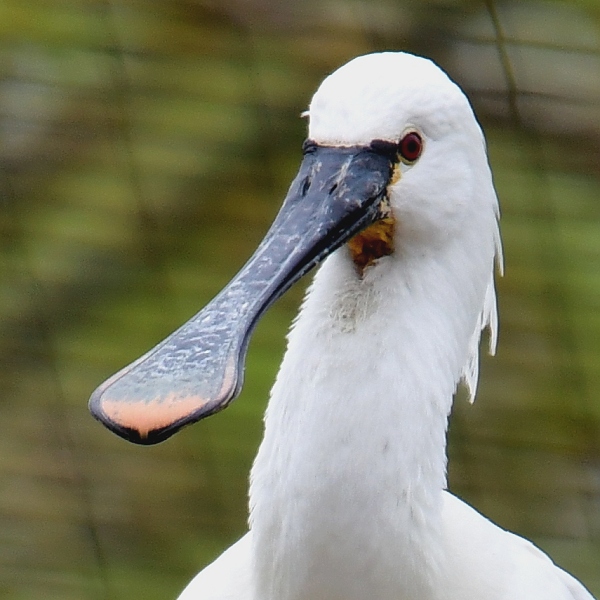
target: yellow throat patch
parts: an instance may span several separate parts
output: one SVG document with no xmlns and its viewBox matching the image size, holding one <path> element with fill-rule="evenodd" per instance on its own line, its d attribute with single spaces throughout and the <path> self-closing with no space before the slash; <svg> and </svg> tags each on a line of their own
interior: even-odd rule
<svg viewBox="0 0 600 600">
<path fill-rule="evenodd" d="M 385 216 L 359 233 L 349 240 L 348 245 L 352 258 L 359 274 L 362 278 L 365 268 L 371 265 L 379 258 L 392 254 L 394 250 L 394 240 L 395 220 L 390 211 L 389 216 Z"/>
<path fill-rule="evenodd" d="M 366 268 L 383 256 L 391 255 L 394 251 L 394 243 L 395 221 L 388 198 L 385 198 L 380 206 L 382 217 L 377 221 L 350 239 L 347 244 L 358 273 L 361 278 Z M 390 186 L 398 182 L 401 176 L 400 164 L 398 163 L 394 166 Z"/>
</svg>

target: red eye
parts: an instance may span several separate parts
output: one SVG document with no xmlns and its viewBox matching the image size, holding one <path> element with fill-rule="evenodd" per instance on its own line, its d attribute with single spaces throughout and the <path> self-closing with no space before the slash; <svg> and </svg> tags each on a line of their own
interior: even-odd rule
<svg viewBox="0 0 600 600">
<path fill-rule="evenodd" d="M 421 137 L 418 133 L 413 131 L 406 134 L 399 143 L 399 152 L 401 156 L 407 163 L 411 163 L 417 160 L 421 154 L 423 146 L 423 141 Z"/>
</svg>

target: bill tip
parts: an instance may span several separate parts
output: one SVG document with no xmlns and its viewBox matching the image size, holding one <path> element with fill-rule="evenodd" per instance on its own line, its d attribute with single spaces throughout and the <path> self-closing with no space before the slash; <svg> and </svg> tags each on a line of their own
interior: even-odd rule
<svg viewBox="0 0 600 600">
<path fill-rule="evenodd" d="M 149 400 L 138 398 L 117 399 L 103 394 L 101 389 L 91 396 L 90 409 L 94 417 L 115 433 L 129 441 L 140 444 L 149 445 L 163 441 L 187 424 L 197 421 L 208 413 L 212 412 L 208 406 L 210 402 L 198 396 L 179 396 L 172 394 L 163 398 L 156 398 Z"/>
</svg>

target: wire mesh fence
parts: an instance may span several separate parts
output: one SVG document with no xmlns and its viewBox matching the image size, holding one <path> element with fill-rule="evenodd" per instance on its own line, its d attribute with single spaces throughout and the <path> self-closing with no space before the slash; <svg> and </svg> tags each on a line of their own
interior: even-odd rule
<svg viewBox="0 0 600 600">
<path fill-rule="evenodd" d="M 225 415 L 207 421 L 154 448 L 135 448 L 113 437 L 90 418 L 85 405 L 90 392 L 105 377 L 149 348 L 208 301 L 247 258 L 275 213 L 298 162 L 305 124 L 298 117 L 322 77 L 356 54 L 386 49 L 406 50 L 432 57 L 466 90 L 483 125 L 503 213 L 506 276 L 499 282 L 501 332 L 498 356 L 484 362 L 478 401 L 472 408 L 458 398 L 450 432 L 450 482 L 453 490 L 501 525 L 533 539 L 600 595 L 600 152 L 600 8 L 596 1 L 546 2 L 339 0 L 282 3 L 271 0 L 183 1 L 1 0 L 0 168 L 0 598 L 70 599 L 168 598 L 245 528 L 247 473 L 261 434 L 261 415 L 283 348 L 283 337 L 303 292 L 299 287 L 280 301 L 261 323 L 251 346 L 244 394 Z"/>
</svg>

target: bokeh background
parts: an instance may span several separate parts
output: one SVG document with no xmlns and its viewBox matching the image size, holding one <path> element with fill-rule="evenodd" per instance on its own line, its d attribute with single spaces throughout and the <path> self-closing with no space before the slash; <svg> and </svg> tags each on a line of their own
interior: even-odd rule
<svg viewBox="0 0 600 600">
<path fill-rule="evenodd" d="M 245 531 L 247 474 L 261 435 L 261 416 L 284 346 L 284 334 L 304 292 L 301 284 L 279 301 L 259 326 L 250 348 L 245 390 L 231 408 L 154 448 L 135 447 L 115 437 L 88 416 L 86 402 L 94 386 L 149 348 L 205 304 L 245 261 L 273 218 L 299 162 L 306 124 L 298 117 L 322 78 L 354 55 L 385 49 L 403 49 L 432 57 L 466 90 L 484 127 L 503 214 L 506 276 L 498 281 L 501 327 L 498 356 L 483 361 L 479 398 L 473 407 L 459 396 L 452 420 L 449 451 L 451 488 L 498 523 L 532 539 L 600 596 L 600 3 L 596 0 L 551 1 L 385 0 L 0 0 L 0 598 L 59 600 L 173 599 L 192 575 Z"/>
</svg>

